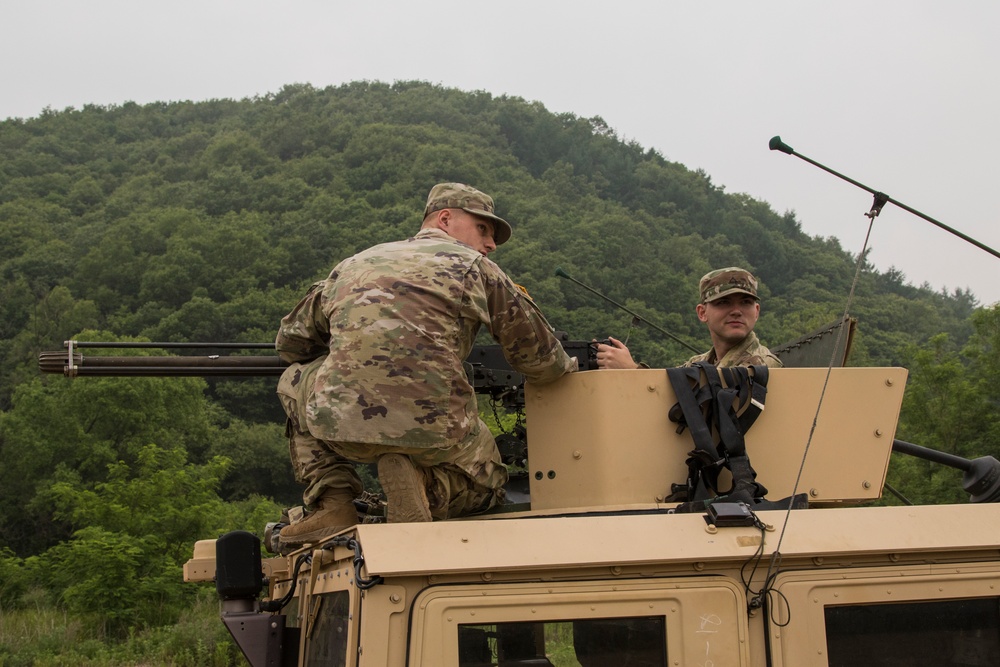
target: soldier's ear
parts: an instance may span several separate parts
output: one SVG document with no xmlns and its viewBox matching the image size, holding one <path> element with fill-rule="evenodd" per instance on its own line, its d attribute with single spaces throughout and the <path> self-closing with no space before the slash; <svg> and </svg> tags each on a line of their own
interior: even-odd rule
<svg viewBox="0 0 1000 667">
<path fill-rule="evenodd" d="M 443 209 L 437 212 L 437 217 L 439 228 L 443 230 L 448 230 L 450 227 L 450 223 L 452 220 L 452 215 L 449 209 Z"/>
<path fill-rule="evenodd" d="M 696 305 L 696 313 L 699 320 L 703 322 L 707 321 L 706 314 L 706 306 L 703 302 Z"/>
<path fill-rule="evenodd" d="M 452 215 L 448 209 L 444 209 L 430 213 L 426 216 L 422 224 L 422 228 L 431 228 L 438 229 L 447 233 L 449 232 Z"/>
</svg>

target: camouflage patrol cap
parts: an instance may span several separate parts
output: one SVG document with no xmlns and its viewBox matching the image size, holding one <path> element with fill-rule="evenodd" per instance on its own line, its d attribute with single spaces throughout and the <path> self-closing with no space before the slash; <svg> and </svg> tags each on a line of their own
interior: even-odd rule
<svg viewBox="0 0 1000 667">
<path fill-rule="evenodd" d="M 709 272 L 700 279 L 699 288 L 702 303 L 707 303 L 731 294 L 746 294 L 758 299 L 757 290 L 758 282 L 750 272 L 738 267 L 729 267 Z"/>
<path fill-rule="evenodd" d="M 494 214 L 494 201 L 491 197 L 470 186 L 460 183 L 441 183 L 434 186 L 429 193 L 424 213 L 424 217 L 433 212 L 448 208 L 459 208 L 471 214 L 491 220 L 494 225 L 494 241 L 498 247 L 509 239 L 512 233 L 511 224 Z"/>
</svg>

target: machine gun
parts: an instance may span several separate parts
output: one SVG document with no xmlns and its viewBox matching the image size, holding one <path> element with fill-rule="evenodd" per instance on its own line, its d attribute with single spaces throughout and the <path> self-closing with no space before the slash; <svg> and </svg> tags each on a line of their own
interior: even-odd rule
<svg viewBox="0 0 1000 667">
<path fill-rule="evenodd" d="M 40 372 L 51 374 L 58 373 L 70 378 L 83 377 L 145 376 L 150 377 L 277 377 L 289 366 L 276 355 L 221 354 L 222 350 L 236 351 L 275 349 L 271 343 L 137 342 L 97 342 L 69 340 L 64 343 L 65 351 L 42 351 L 38 358 Z M 499 345 L 475 345 L 466 360 L 467 375 L 477 394 L 489 395 L 511 409 L 523 407 L 523 392 L 524 376 L 514 370 L 506 360 Z M 565 332 L 556 332 L 558 339 L 569 356 L 576 359 L 580 370 L 596 369 L 596 342 L 572 341 Z M 186 350 L 200 354 L 175 355 L 144 355 L 112 356 L 104 354 L 84 355 L 83 349 L 111 349 Z"/>
<path fill-rule="evenodd" d="M 52 374 L 58 373 L 68 377 L 209 377 L 213 378 L 278 377 L 288 365 L 276 355 L 249 355 L 242 352 L 257 350 L 274 350 L 271 343 L 129 342 L 97 342 L 68 340 L 64 343 L 65 351 L 43 351 L 38 358 L 40 372 Z M 484 395 L 510 412 L 519 413 L 524 409 L 524 376 L 513 369 L 506 360 L 499 345 L 475 345 L 467 358 L 465 365 L 468 379 L 477 394 Z M 580 370 L 596 369 L 596 342 L 574 341 L 564 332 L 555 332 L 568 356 L 576 359 Z M 520 427 L 514 433 L 501 435 L 498 443 L 505 462 L 521 466 L 526 456 L 526 431 Z M 111 356 L 104 352 L 115 349 L 148 350 L 182 350 L 188 353 L 183 355 L 168 354 Z M 83 350 L 101 350 L 101 354 L 84 354 Z"/>
<path fill-rule="evenodd" d="M 38 357 L 40 372 L 71 377 L 113 377 L 117 376 L 238 378 L 279 376 L 288 365 L 275 355 L 253 355 L 221 353 L 226 351 L 273 350 L 273 343 L 130 342 L 96 342 L 71 340 L 64 343 L 65 351 L 42 351 Z M 467 376 L 477 394 L 487 396 L 510 412 L 520 413 L 525 406 L 524 388 L 525 378 L 508 364 L 499 345 L 476 345 L 466 359 Z M 1000 502 L 1000 463 L 993 456 L 970 460 L 894 439 L 892 451 L 955 468 L 964 472 L 962 484 L 973 503 Z M 812 357 L 823 356 L 838 337 L 831 335 L 842 324 L 848 327 L 847 343 L 842 336 L 837 354 L 842 360 L 849 348 L 855 322 L 849 318 L 831 327 L 825 327 L 793 343 L 777 348 L 786 366 L 805 366 L 809 363 L 795 363 L 810 356 L 800 350 L 812 350 Z M 512 432 L 497 436 L 498 447 L 505 462 L 523 468 L 527 457 L 527 430 L 519 422 Z M 571 341 L 566 333 L 557 332 L 557 336 L 568 355 L 576 359 L 580 370 L 596 369 L 596 341 Z M 116 349 L 183 350 L 199 353 L 184 355 L 111 356 L 104 354 L 83 354 L 87 349 L 106 350 Z M 519 487 L 525 485 L 515 479 L 513 499 L 517 499 Z M 898 496 L 894 489 L 886 485 L 886 489 Z"/>
<path fill-rule="evenodd" d="M 40 372 L 71 377 L 191 377 L 222 378 L 278 377 L 288 365 L 275 354 L 253 355 L 244 352 L 259 350 L 275 350 L 272 343 L 129 342 L 94 342 L 69 340 L 64 343 L 65 351 L 42 351 L 38 358 Z M 501 405 L 506 411 L 518 415 L 514 428 L 496 437 L 501 459 L 516 470 L 524 470 L 527 460 L 527 431 L 521 420 L 525 403 L 524 391 L 525 377 L 510 366 L 499 345 L 475 345 L 464 363 L 468 379 L 477 394 L 489 397 L 492 406 Z M 576 359 L 580 370 L 596 369 L 596 342 L 572 341 L 565 332 L 556 332 L 556 336 L 569 356 Z M 525 473 L 513 472 L 508 488 L 509 497 L 516 506 L 528 502 L 528 481 Z M 145 350 L 153 351 L 182 350 L 184 355 L 167 354 L 111 356 L 105 352 L 116 349 Z M 83 350 L 100 350 L 101 354 L 84 354 Z"/>
</svg>

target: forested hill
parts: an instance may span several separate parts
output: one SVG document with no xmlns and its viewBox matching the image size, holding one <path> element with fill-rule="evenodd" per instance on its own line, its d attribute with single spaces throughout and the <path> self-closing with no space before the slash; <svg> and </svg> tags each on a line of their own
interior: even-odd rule
<svg viewBox="0 0 1000 667">
<path fill-rule="evenodd" d="M 322 90 L 298 84 L 262 98 L 69 109 L 0 123 L 0 265 L 3 277 L 0 324 L 5 378 L 24 378 L 19 367 L 39 349 L 49 348 L 85 328 L 159 340 L 270 340 L 278 318 L 292 306 L 307 284 L 328 272 L 336 261 L 373 243 L 409 236 L 417 229 L 428 187 L 442 180 L 465 181 L 495 195 L 499 212 L 514 223 L 514 241 L 496 253 L 495 259 L 536 298 L 554 326 L 578 338 L 628 334 L 630 317 L 553 273 L 556 265 L 699 347 L 707 347 L 706 333 L 694 316 L 697 278 L 711 268 L 739 264 L 757 272 L 763 283 L 762 339 L 774 345 L 797 338 L 842 313 L 853 273 L 853 259 L 835 240 L 806 236 L 792 213 L 778 215 L 767 203 L 717 187 L 705 173 L 690 170 L 632 142 L 623 142 L 601 119 L 551 113 L 538 103 L 417 83 L 356 83 Z M 899 363 L 899 347 L 947 330 L 961 343 L 975 298 L 969 293 L 942 294 L 912 287 L 898 274 L 868 269 L 860 285 L 853 313 L 861 320 L 854 364 Z M 652 363 L 669 364 L 690 354 L 653 330 L 632 331 L 633 350 Z"/>
</svg>

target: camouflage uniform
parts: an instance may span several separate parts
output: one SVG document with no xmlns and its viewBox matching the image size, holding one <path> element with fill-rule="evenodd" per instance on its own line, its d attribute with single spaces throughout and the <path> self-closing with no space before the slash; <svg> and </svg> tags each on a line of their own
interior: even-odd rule
<svg viewBox="0 0 1000 667">
<path fill-rule="evenodd" d="M 758 365 L 766 365 L 770 367 L 781 367 L 782 363 L 770 350 L 761 344 L 754 332 L 750 332 L 748 336 L 738 345 L 727 352 L 721 360 L 717 359 L 714 348 L 703 354 L 691 357 L 684 365 L 688 367 L 697 362 L 704 361 L 719 367 L 728 367 Z"/>
<path fill-rule="evenodd" d="M 438 229 L 424 229 L 410 239 L 375 246 L 339 263 L 326 280 L 314 284 L 304 299 L 282 321 L 275 345 L 283 359 L 293 363 L 280 378 L 278 392 L 289 419 L 290 453 L 297 476 L 308 485 L 303 499 L 310 505 L 328 488 L 360 491 L 361 484 L 351 462 L 370 462 L 387 453 L 403 453 L 432 475 L 427 494 L 434 519 L 485 509 L 503 498 L 502 487 L 508 478 L 491 433 L 479 417 L 476 396 L 463 366 L 480 326 L 485 325 L 502 348 L 510 364 L 532 382 L 543 384 L 575 369 L 575 361 L 566 354 L 537 307 L 492 260 Z"/>
</svg>

